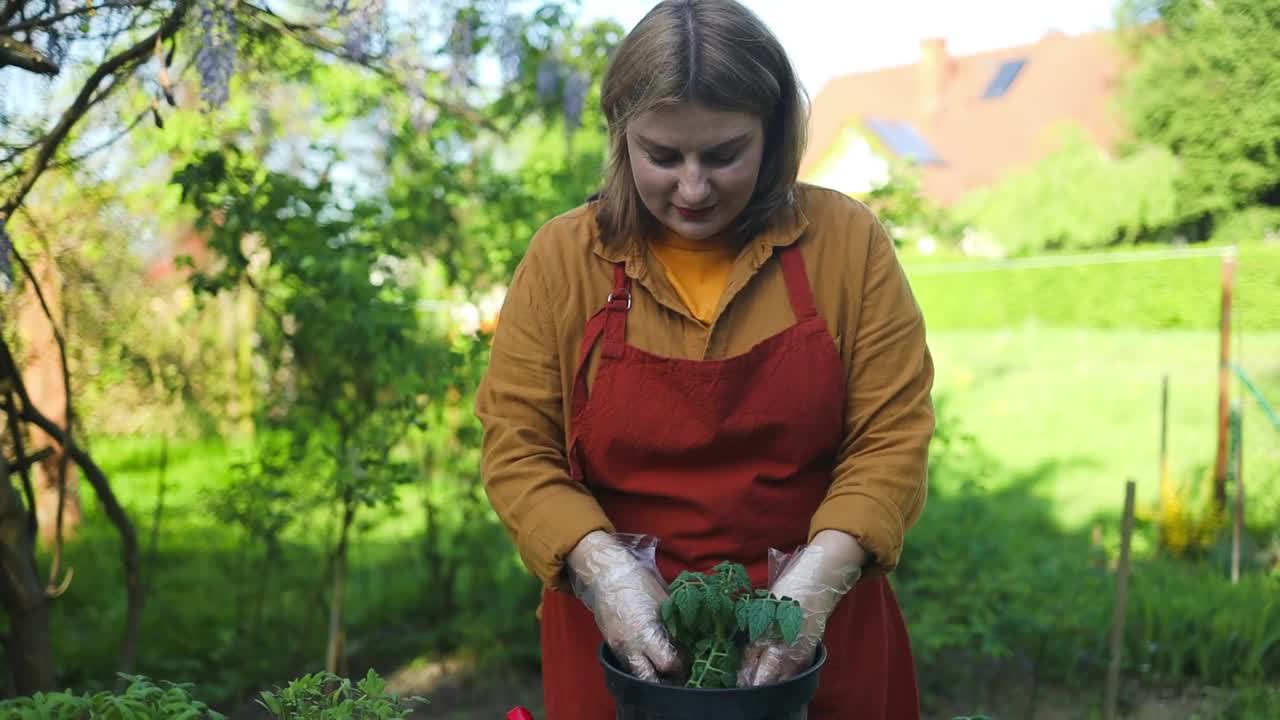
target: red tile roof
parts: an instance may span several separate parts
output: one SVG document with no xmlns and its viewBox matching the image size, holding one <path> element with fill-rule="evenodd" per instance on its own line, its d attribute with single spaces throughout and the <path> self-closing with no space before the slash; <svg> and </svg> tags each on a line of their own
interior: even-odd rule
<svg viewBox="0 0 1280 720">
<path fill-rule="evenodd" d="M 1012 170 L 1032 163 L 1053 149 L 1053 131 L 1061 122 L 1075 122 L 1098 144 L 1111 148 L 1124 128 L 1113 103 L 1126 58 L 1113 33 L 1098 32 L 1075 36 L 1052 33 L 1033 44 L 960 57 L 948 57 L 943 39 L 925 39 L 920 63 L 839 77 L 829 83 L 813 99 L 808 152 L 801 167 L 801 178 L 814 170 L 846 128 L 878 120 L 909 122 L 942 160 L 942 165 L 921 165 L 924 194 L 942 204 L 950 204 L 972 190 L 990 185 Z M 989 98 L 982 97 L 1006 61 L 1027 61 L 1004 96 Z"/>
</svg>

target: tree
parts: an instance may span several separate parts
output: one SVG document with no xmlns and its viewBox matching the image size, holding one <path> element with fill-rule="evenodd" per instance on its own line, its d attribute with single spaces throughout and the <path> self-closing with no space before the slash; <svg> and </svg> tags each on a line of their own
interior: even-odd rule
<svg viewBox="0 0 1280 720">
<path fill-rule="evenodd" d="M 291 78 L 306 77 L 309 100 L 287 106 L 293 117 L 343 118 L 332 138 L 320 124 L 301 132 L 309 141 L 302 153 L 285 153 L 288 171 L 274 170 L 268 158 L 295 133 L 253 137 L 235 122 L 220 127 L 216 143 L 200 140 L 174 178 L 219 261 L 215 270 L 192 277 L 198 291 L 213 294 L 249 287 L 262 311 L 258 348 L 263 361 L 255 425 L 264 443 L 283 443 L 287 460 L 270 470 L 289 480 L 298 508 L 332 507 L 336 529 L 328 569 L 330 622 L 326 664 L 330 672 L 342 672 L 345 655 L 346 560 L 356 517 L 395 502 L 397 487 L 416 479 L 416 465 L 404 452 L 411 428 L 424 426 L 430 405 L 446 403 L 466 390 L 460 374 L 472 372 L 475 347 L 456 347 L 421 315 L 417 289 L 430 267 L 442 269 L 448 283 L 482 289 L 506 277 L 532 232 L 527 224 L 581 202 L 599 174 L 604 147 L 598 124 L 584 131 L 585 102 L 620 31 L 610 24 L 574 29 L 568 17 L 549 5 L 516 30 L 521 60 L 509 73 L 505 87 L 487 101 L 480 126 L 451 111 L 423 115 L 412 94 L 398 92 L 404 80 L 395 73 L 370 77 L 359 68 L 327 68 L 304 56 L 293 57 L 287 43 L 271 50 L 279 64 L 274 92 L 290 97 L 304 89 Z M 514 150 L 507 141 L 513 131 L 530 138 L 562 131 L 561 165 L 527 173 L 530 155 L 521 154 L 513 175 L 494 157 Z M 464 8 L 453 17 L 474 36 L 510 31 L 512 18 Z M 450 76 L 469 66 L 485 45 L 473 44 L 466 50 L 450 48 Z M 355 157 L 340 146 L 354 136 L 374 151 Z M 337 168 L 360 179 L 335 189 Z M 581 133 L 583 157 L 568 152 Z M 525 120 L 541 119 L 517 131 Z M 404 48 L 392 45 L 389 58 Z"/>
<path fill-rule="evenodd" d="M 1098 146 L 1080 129 L 1068 126 L 1058 137 L 1058 145 L 1047 157 L 964 199 L 954 211 L 958 217 L 991 234 L 1011 254 L 1022 255 L 1061 250 L 1094 250 L 1121 244 L 1133 244 L 1158 237 L 1164 229 L 1177 222 L 1175 184 L 1179 177 L 1180 166 L 1167 149 L 1157 146 L 1133 147 L 1117 158 Z"/>
<path fill-rule="evenodd" d="M 1126 34 L 1139 62 L 1128 81 L 1125 102 L 1136 138 L 1168 148 L 1183 167 L 1178 179 L 1179 214 L 1183 222 L 1200 223 L 1205 229 L 1241 209 L 1257 205 L 1280 206 L 1280 86 L 1275 79 L 1280 76 L 1280 0 L 1136 0 L 1126 5 L 1129 29 Z"/>
<path fill-rule="evenodd" d="M 235 84 L 255 69 L 306 83 L 306 75 L 335 62 L 360 68 L 377 81 L 338 106 L 338 118 L 376 118 L 384 94 L 406 98 L 411 111 L 398 116 L 400 140 L 413 128 L 439 127 L 444 141 L 419 147 L 419 159 L 447 158 L 434 179 L 468 168 L 469 145 L 484 131 L 500 138 L 533 114 L 578 125 L 588 84 L 580 68 L 588 59 L 561 56 L 555 44 L 571 17 L 557 4 L 538 8 L 528 21 L 499 0 L 410 7 L 438 22 L 391 24 L 383 0 L 324 0 L 290 4 L 288 17 L 265 2 L 230 0 L 143 0 L 71 6 L 40 0 L 0 1 L 0 64 L 53 79 L 73 100 L 49 115 L 36 106 L 3 119 L 11 132 L 0 147 L 0 270 L 9 273 L 11 257 L 39 302 L 59 349 L 66 412 L 63 423 L 55 422 L 34 403 L 9 345 L 22 331 L 0 334 L 0 389 L 5 409 L 5 492 L 0 493 L 0 595 L 13 622 L 26 630 L 9 639 L 17 690 L 24 694 L 53 687 L 47 627 L 48 589 L 36 581 L 33 538 L 38 528 L 30 469 L 53 451 L 64 452 L 80 469 L 120 533 L 130 600 L 118 666 L 128 672 L 136 655 L 144 593 L 135 531 L 102 472 L 72 435 L 76 426 L 63 332 L 35 271 L 20 250 L 34 230 L 22 211 L 34 188 L 50 170 L 72 169 L 99 157 L 148 120 L 160 130 L 183 114 L 184 88 L 196 86 L 205 111 L 216 112 L 230 100 Z M 392 376 L 382 359 L 342 344 L 351 336 L 387 346 L 399 367 L 419 360 L 422 339 L 408 322 L 413 295 L 402 286 L 370 284 L 369 271 L 404 253 L 405 235 L 377 233 L 394 229 L 396 203 L 358 202 L 353 209 L 333 192 L 330 178 L 267 169 L 243 124 L 238 136 L 204 128 L 183 179 L 226 266 L 204 277 L 208 291 L 254 280 L 242 242 L 259 240 L 273 284 L 260 295 L 266 314 L 278 322 L 275 349 L 287 359 L 294 402 L 260 414 L 266 424 L 323 422 L 317 441 L 334 440 L 334 445 L 307 448 L 328 456 L 346 531 L 361 503 L 373 502 L 358 481 L 392 451 L 398 428 L 413 418 L 419 386 Z M 484 51 L 501 59 L 507 83 L 495 99 L 475 82 L 476 60 Z M 337 287 L 350 324 L 328 327 L 317 313 L 331 298 L 318 293 Z M 450 219 L 454 193 L 430 196 L 431 212 Z M 335 551 L 335 597 L 340 604 L 343 537 Z M 32 428 L 52 437 L 52 448 L 29 449 Z M 243 212 L 227 213 L 219 205 L 227 193 L 238 194 Z M 124 156 L 125 174 L 144 171 L 138 157 Z M 412 195 L 402 194 L 401 210 L 420 211 Z M 330 657 L 341 655 L 341 635 L 332 635 Z M 291 222 L 267 214 L 263 207 L 296 216 Z M 433 227 L 406 223 L 401 228 L 420 233 Z M 197 71 L 198 85 L 183 79 L 188 68 Z M 341 605 L 334 604 L 335 625 L 341 625 Z M 21 480 L 21 493 L 9 484 L 11 476 Z M 309 266 L 314 256 L 334 261 Z"/>
</svg>

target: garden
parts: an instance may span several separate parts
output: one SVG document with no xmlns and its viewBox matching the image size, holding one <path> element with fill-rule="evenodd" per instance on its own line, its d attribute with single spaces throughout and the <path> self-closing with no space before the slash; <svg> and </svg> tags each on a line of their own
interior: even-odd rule
<svg viewBox="0 0 1280 720">
<path fill-rule="evenodd" d="M 472 403 L 508 279 L 537 226 L 593 192 L 607 154 L 598 83 L 624 28 L 612 22 L 579 23 L 575 4 L 458 0 L 397 9 L 377 0 L 280 4 L 199 0 L 143 0 L 127 3 L 0 2 L 0 35 L 32 50 L 22 61 L 0 42 L 3 92 L 34 99 L 0 107 L 0 465 L 0 718 L 429 718 L 490 719 L 521 705 L 542 720 L 536 585 L 489 505 L 479 473 L 480 434 Z M 1124 102 L 1136 140 L 1118 159 L 1098 159 L 1078 143 L 962 206 L 932 209 L 917 194 L 909 170 L 864 199 L 886 219 L 925 317 L 937 372 L 929 499 L 892 579 L 911 633 L 926 718 L 1280 718 L 1280 156 L 1280 99 L 1259 78 L 1280 77 L 1280 0 L 1132 3 L 1132 18 L 1159 19 L 1165 34 L 1128 36 L 1137 63 Z M 797 619 L 783 601 L 754 594 L 730 566 L 711 579 L 684 578 L 663 618 L 705 656 L 696 685 L 728 681 L 719 660 L 739 634 L 792 633 Z M 963 254 L 965 227 L 1017 235 L 1000 260 Z M 942 251 L 921 254 L 916 237 L 937 237 Z M 1127 523 L 1126 483 L 1136 490 Z"/>
</svg>

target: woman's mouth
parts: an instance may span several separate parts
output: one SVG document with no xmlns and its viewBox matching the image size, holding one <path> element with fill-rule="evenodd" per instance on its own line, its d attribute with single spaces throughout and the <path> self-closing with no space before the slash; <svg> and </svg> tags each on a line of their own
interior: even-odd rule
<svg viewBox="0 0 1280 720">
<path fill-rule="evenodd" d="M 683 219 L 690 220 L 700 219 L 705 217 L 711 213 L 715 206 L 713 205 L 700 208 L 689 208 L 678 206 L 674 206 L 676 211 Z"/>
</svg>

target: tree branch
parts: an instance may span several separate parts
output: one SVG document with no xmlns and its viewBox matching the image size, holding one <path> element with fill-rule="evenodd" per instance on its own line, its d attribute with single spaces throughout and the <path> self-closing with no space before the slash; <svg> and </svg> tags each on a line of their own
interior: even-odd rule
<svg viewBox="0 0 1280 720">
<path fill-rule="evenodd" d="M 53 170 L 67 168 L 78 164 L 109 147 L 127 135 L 152 113 L 152 108 L 148 107 L 137 115 L 132 121 L 109 137 L 81 154 L 50 162 L 45 170 Z M 0 179 L 0 185 L 23 173 L 22 167 L 10 171 L 10 172 Z M 102 93 L 94 101 L 94 105 L 106 99 L 107 94 L 115 88 L 115 83 L 109 90 Z M 30 144 L 27 149 L 28 150 L 39 142 Z M 5 161 L 0 161 L 0 166 L 4 165 Z"/>
<path fill-rule="evenodd" d="M 51 447 L 46 447 L 30 455 L 7 461 L 9 468 L 9 474 L 20 473 L 25 469 L 32 467 L 46 459 L 52 455 L 53 451 Z"/>
<path fill-rule="evenodd" d="M 273 28 L 278 32 L 294 39 L 307 47 L 343 61 L 366 69 L 399 85 L 403 85 L 400 77 L 390 68 L 353 55 L 340 45 L 318 34 L 316 26 L 290 22 L 270 10 L 244 1 L 241 5 L 255 14 L 260 22 Z M 502 136 L 507 134 L 480 112 L 467 106 L 436 97 L 423 97 L 425 101 L 436 106 L 441 111 L 461 117 L 477 126 Z"/>
<path fill-rule="evenodd" d="M 72 439 L 75 419 L 68 359 L 65 338 L 30 265 L 14 246 L 9 251 L 17 261 L 34 290 L 42 310 L 48 322 L 58 348 L 64 386 L 64 412 L 65 436 L 69 443 Z M 59 475 L 57 479 L 57 504 L 55 546 L 49 584 L 50 589 L 58 586 L 54 581 L 60 571 L 64 546 L 63 527 L 66 494 L 68 454 L 65 445 L 59 460 Z M 29 212 L 23 212 L 29 223 L 48 250 L 52 263 L 53 247 L 47 236 Z M 64 321 L 66 315 L 64 303 Z"/>
<path fill-rule="evenodd" d="M 126 625 L 118 663 L 119 672 L 126 673 L 132 672 L 136 656 L 144 600 L 136 531 L 126 512 L 116 498 L 105 474 L 86 452 L 70 439 L 61 428 L 32 405 L 29 395 L 7 344 L 0 337 L 0 371 L 11 376 L 14 389 L 21 401 L 19 416 L 23 421 L 34 424 L 57 441 L 76 463 L 97 495 L 105 512 L 120 534 L 122 542 L 122 557 L 125 570 L 127 597 Z"/>
<path fill-rule="evenodd" d="M 24 43 L 9 35 L 0 35 L 0 68 L 12 66 L 38 74 L 50 76 L 56 76 L 60 71 L 60 67 L 29 44 Z"/>
<path fill-rule="evenodd" d="M 24 200 L 48 165 L 52 157 L 74 126 L 86 113 L 99 86 L 108 76 L 112 76 L 131 64 L 145 61 L 158 39 L 168 38 L 179 30 L 191 4 L 191 0 L 177 0 L 175 7 L 157 30 L 134 45 L 109 59 L 97 68 L 83 86 L 72 104 L 64 113 L 58 124 L 43 140 L 33 162 L 13 195 L 0 206 L 0 222 L 5 221 Z"/>
<path fill-rule="evenodd" d="M 4 399 L 9 428 L 12 435 L 15 453 L 20 460 L 25 456 L 25 444 L 22 431 L 22 427 L 13 398 L 16 391 L 12 383 L 6 389 Z M 28 533 L 30 538 L 34 538 L 38 529 L 38 518 L 34 488 L 31 475 L 31 464 L 22 463 L 17 467 L 21 477 L 28 513 Z M 16 374 L 16 367 L 12 372 Z M 7 477 L 1 479 L 7 481 Z"/>
<path fill-rule="evenodd" d="M 106 2 L 95 5 L 87 3 L 73 10 L 45 17 L 38 16 L 32 19 L 5 26 L 0 26 L 0 34 L 7 34 L 12 35 L 19 32 L 49 27 L 64 20 L 84 15 L 90 15 L 107 10 L 149 6 L 155 0 L 126 0 L 121 2 Z"/>
<path fill-rule="evenodd" d="M 6 146 L 9 151 L 3 158 L 0 158 L 0 166 L 6 165 L 13 161 L 20 156 L 38 145 L 40 141 L 36 140 L 23 145 L 12 145 Z"/>
<path fill-rule="evenodd" d="M 7 0 L 4 5 L 3 9 L 0 9 L 0 23 L 6 23 L 17 14 L 26 0 Z"/>
</svg>

